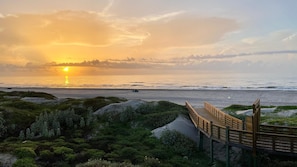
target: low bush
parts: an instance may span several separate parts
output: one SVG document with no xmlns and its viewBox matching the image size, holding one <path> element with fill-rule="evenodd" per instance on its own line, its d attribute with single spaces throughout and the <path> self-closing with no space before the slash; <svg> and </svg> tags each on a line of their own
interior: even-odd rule
<svg viewBox="0 0 297 167">
<path fill-rule="evenodd" d="M 50 161 L 54 160 L 55 156 L 54 157 L 54 153 L 49 150 L 43 150 L 39 153 L 41 154 L 39 155 L 42 160 Z"/>
<path fill-rule="evenodd" d="M 59 147 L 54 147 L 53 146 L 54 154 L 59 155 L 71 154 L 74 153 L 73 149 L 63 146 Z"/>
<path fill-rule="evenodd" d="M 115 97 L 106 97 L 108 98 L 102 97 L 95 97 L 97 98 L 86 99 L 83 103 L 83 105 L 87 108 L 91 108 L 93 112 L 94 111 L 95 111 L 109 104 L 113 103 L 117 103 L 126 101 L 126 99 L 119 98 Z"/>
<path fill-rule="evenodd" d="M 36 157 L 36 153 L 35 152 L 32 148 L 26 147 L 23 147 L 15 149 L 14 154 L 19 158 L 34 158 Z"/>
<path fill-rule="evenodd" d="M 152 129 L 154 129 L 165 125 L 171 122 L 176 119 L 178 115 L 181 112 L 177 111 L 169 111 L 165 112 L 157 113 L 148 114 L 144 116 L 143 124 L 148 127 Z"/>
<path fill-rule="evenodd" d="M 84 151 L 86 152 L 86 153 L 89 158 L 90 159 L 94 159 L 92 160 L 96 159 L 100 159 L 104 156 L 105 152 L 101 150 L 93 149 L 88 149 Z"/>
<path fill-rule="evenodd" d="M 126 162 L 121 163 L 117 163 L 104 160 L 100 160 L 102 159 L 98 160 L 91 160 L 87 162 L 82 164 L 78 164 L 77 167 L 139 167 L 138 165 L 134 165 L 130 163 Z"/>
<path fill-rule="evenodd" d="M 23 158 L 19 159 L 14 163 L 12 167 L 37 167 L 37 166 L 34 159 L 32 158 Z"/>
<path fill-rule="evenodd" d="M 183 156 L 191 156 L 194 151 L 195 153 L 196 149 L 196 144 L 190 139 L 180 133 L 176 131 L 171 131 L 167 130 L 163 132 L 162 132 L 161 136 L 160 140 L 161 138 L 162 143 L 171 148 L 177 153 Z"/>
</svg>

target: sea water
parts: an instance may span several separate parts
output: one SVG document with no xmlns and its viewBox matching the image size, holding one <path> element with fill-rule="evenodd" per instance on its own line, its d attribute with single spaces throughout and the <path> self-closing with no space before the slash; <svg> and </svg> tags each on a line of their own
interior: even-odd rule
<svg viewBox="0 0 297 167">
<path fill-rule="evenodd" d="M 171 74 L 153 75 L 107 75 L 85 76 L 67 76 L 69 75 L 61 76 L 0 76 L 0 87 L 15 87 L 28 88 L 32 87 L 43 88 L 86 88 L 109 89 L 170 89 L 193 90 L 297 90 L 297 77 L 291 76 L 247 74 L 240 74 L 232 73 L 230 74 L 197 74 L 185 75 L 179 74 L 175 75 Z"/>
</svg>

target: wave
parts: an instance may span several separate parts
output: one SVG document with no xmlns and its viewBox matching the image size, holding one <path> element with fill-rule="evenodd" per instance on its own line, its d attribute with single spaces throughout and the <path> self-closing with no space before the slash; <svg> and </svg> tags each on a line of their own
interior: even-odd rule
<svg viewBox="0 0 297 167">
<path fill-rule="evenodd" d="M 90 89 L 88 88 L 95 89 L 170 89 L 193 90 L 290 90 L 297 91 L 297 78 L 280 79 L 270 78 L 267 79 L 263 78 L 257 79 L 245 77 L 243 79 L 221 78 L 214 78 L 210 76 L 209 78 L 204 78 L 185 76 L 144 76 L 136 76 L 105 76 L 83 77 L 71 77 L 71 76 L 66 79 L 63 77 L 12 77 L 1 78 L 0 86 L 5 88 L 6 87 L 19 87 L 30 88 L 34 87 L 39 88 L 77 88 L 84 89 L 82 88 Z"/>
</svg>

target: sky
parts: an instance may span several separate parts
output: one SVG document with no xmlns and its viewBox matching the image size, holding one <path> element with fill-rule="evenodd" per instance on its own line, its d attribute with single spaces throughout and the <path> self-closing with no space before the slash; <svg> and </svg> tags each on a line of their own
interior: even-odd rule
<svg viewBox="0 0 297 167">
<path fill-rule="evenodd" d="M 276 0 L 265 1 L 261 0 L 211 0 L 207 1 L 201 0 L 85 0 L 28 0 L 24 1 L 14 0 L 0 0 L 0 75 L 20 76 L 18 75 L 62 75 L 64 67 L 69 67 L 68 73 L 75 75 L 147 74 L 153 74 L 216 73 L 230 73 L 235 72 L 243 74 L 250 73 L 263 73 L 275 75 L 293 75 L 297 69 L 297 23 L 296 19 L 297 11 L 297 0 L 291 0 L 282 1 Z"/>
</svg>

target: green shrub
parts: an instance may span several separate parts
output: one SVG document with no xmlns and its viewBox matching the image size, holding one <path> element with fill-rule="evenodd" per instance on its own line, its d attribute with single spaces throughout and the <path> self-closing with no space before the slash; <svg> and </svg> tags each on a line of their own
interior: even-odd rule
<svg viewBox="0 0 297 167">
<path fill-rule="evenodd" d="M 58 155 L 70 154 L 74 153 L 73 149 L 63 146 L 59 147 L 53 147 L 54 153 Z"/>
<path fill-rule="evenodd" d="M 171 148 L 177 153 L 183 156 L 191 156 L 191 154 L 195 151 L 196 147 L 196 145 L 193 141 L 182 134 L 176 131 L 171 131 L 167 130 L 163 132 L 162 132 L 161 136 L 160 140 L 161 138 L 162 143 Z"/>
<path fill-rule="evenodd" d="M 33 158 L 22 158 L 20 159 L 19 159 L 14 163 L 12 167 L 37 167 L 37 166 Z"/>
<path fill-rule="evenodd" d="M 49 150 L 44 150 L 40 151 L 40 158 L 44 160 L 50 160 L 54 159 L 54 153 Z"/>
<path fill-rule="evenodd" d="M 71 162 L 76 158 L 75 154 L 65 154 L 65 160 L 69 162 Z"/>
<path fill-rule="evenodd" d="M 143 104 L 136 109 L 136 112 L 142 114 L 146 114 L 156 110 L 156 105 L 151 103 L 145 103 L 147 104 Z"/>
<path fill-rule="evenodd" d="M 23 147 L 15 149 L 14 154 L 19 158 L 35 158 L 36 156 L 36 154 L 32 148 L 26 147 Z"/>
<path fill-rule="evenodd" d="M 133 108 L 131 107 L 127 107 L 124 111 L 119 113 L 119 118 L 121 122 L 128 122 L 134 120 L 136 118 L 137 114 Z"/>
<path fill-rule="evenodd" d="M 73 149 L 63 146 L 61 147 L 53 147 L 54 152 L 56 159 L 59 159 L 64 161 L 68 163 L 69 164 L 73 163 L 72 162 L 75 158 L 75 151 L 74 153 Z"/>
<path fill-rule="evenodd" d="M 105 152 L 101 150 L 93 149 L 88 149 L 87 148 L 86 153 L 90 160 L 91 159 L 100 159 L 104 156 Z"/>
<path fill-rule="evenodd" d="M 297 108 L 297 106 L 278 106 L 275 110 L 275 112 L 277 112 L 285 110 L 296 110 Z"/>
<path fill-rule="evenodd" d="M 131 164 L 131 163 L 126 162 L 120 163 L 112 162 L 104 160 L 100 160 L 102 159 L 98 160 L 91 160 L 85 163 L 77 165 L 77 167 L 139 167 L 139 166 Z"/>
<path fill-rule="evenodd" d="M 15 100 L 10 103 L 7 103 L 6 106 L 11 107 L 18 108 L 16 109 L 29 110 L 36 110 L 41 108 L 40 105 L 30 102 L 23 101 L 19 100 Z"/>
<path fill-rule="evenodd" d="M 139 153 L 135 148 L 131 147 L 126 147 L 122 148 L 119 152 L 120 156 L 125 159 L 134 159 L 136 155 L 140 154 Z"/>
<path fill-rule="evenodd" d="M 21 91 L 13 91 L 11 92 L 6 92 L 7 96 L 12 96 L 27 97 L 38 97 L 48 99 L 56 99 L 56 97 L 50 94 L 43 92 L 39 92 L 29 91 L 25 92 Z"/>
<path fill-rule="evenodd" d="M 159 159 L 158 158 L 150 157 L 145 156 L 144 163 L 142 165 L 145 167 L 157 167 L 161 166 L 161 163 Z"/>
<path fill-rule="evenodd" d="M 6 128 L 5 121 L 6 123 L 5 118 L 4 120 L 0 114 L 0 137 L 3 137 L 7 131 L 7 126 Z"/>
<path fill-rule="evenodd" d="M 144 118 L 143 123 L 144 125 L 150 127 L 148 128 L 154 129 L 165 125 L 171 122 L 176 119 L 179 113 L 179 111 L 166 111 L 168 112 L 154 113 L 145 115 Z"/>
<path fill-rule="evenodd" d="M 252 106 L 250 105 L 243 105 L 233 104 L 235 105 L 231 105 L 223 109 L 225 111 L 234 112 L 242 110 L 247 110 L 252 109 Z"/>
<path fill-rule="evenodd" d="M 171 157 L 170 151 L 169 153 L 166 149 L 157 148 L 150 151 L 150 152 L 153 156 L 154 157 L 161 159 L 167 159 Z"/>
<path fill-rule="evenodd" d="M 86 99 L 83 104 L 86 108 L 91 108 L 93 112 L 94 111 L 95 111 L 109 104 L 113 103 L 117 103 L 122 102 L 127 100 L 125 99 L 123 99 L 115 97 L 106 97 L 108 98 L 102 97 L 95 97 L 97 98 Z"/>
</svg>

